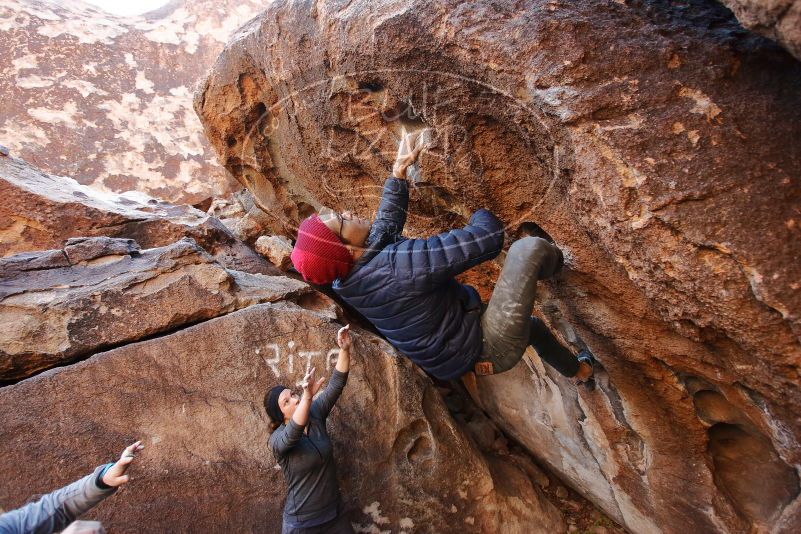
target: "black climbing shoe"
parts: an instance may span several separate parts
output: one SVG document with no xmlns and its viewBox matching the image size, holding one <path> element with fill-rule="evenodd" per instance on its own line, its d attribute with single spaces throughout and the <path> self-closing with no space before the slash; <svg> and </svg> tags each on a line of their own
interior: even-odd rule
<svg viewBox="0 0 801 534">
<path fill-rule="evenodd" d="M 578 385 L 583 385 L 587 390 L 591 391 L 595 389 L 596 385 L 594 373 L 594 367 L 595 359 L 591 353 L 586 349 L 582 349 L 577 356 L 577 361 L 589 364 L 593 369 L 593 374 L 584 381 L 578 381 Z"/>
</svg>

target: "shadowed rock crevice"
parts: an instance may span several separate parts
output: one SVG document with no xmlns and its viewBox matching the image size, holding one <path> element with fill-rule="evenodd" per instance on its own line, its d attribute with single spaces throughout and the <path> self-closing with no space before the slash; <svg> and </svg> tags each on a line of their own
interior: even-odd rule
<svg viewBox="0 0 801 534">
<path fill-rule="evenodd" d="M 699 418 L 707 427 L 708 441 L 707 453 L 713 472 L 715 483 L 722 493 L 733 502 L 739 512 L 752 521 L 765 526 L 775 523 L 787 505 L 798 497 L 801 489 L 797 472 L 779 456 L 770 439 L 758 430 L 749 417 L 703 380 L 693 377 L 685 380 L 691 390 L 698 388 L 693 394 L 693 402 Z"/>
<path fill-rule="evenodd" d="M 799 496 L 799 478 L 795 470 L 786 464 L 777 454 L 769 440 L 763 436 L 741 426 L 724 423 L 717 423 L 709 428 L 709 454 L 713 463 L 716 484 L 737 506 L 739 510 L 749 518 L 759 523 L 767 525 L 771 524 L 778 518 L 785 507 Z"/>
</svg>

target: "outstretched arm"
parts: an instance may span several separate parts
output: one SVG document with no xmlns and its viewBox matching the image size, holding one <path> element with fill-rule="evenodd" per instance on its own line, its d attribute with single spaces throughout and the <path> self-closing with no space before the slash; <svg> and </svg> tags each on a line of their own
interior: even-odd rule
<svg viewBox="0 0 801 534">
<path fill-rule="evenodd" d="M 461 273 L 485 261 L 495 258 L 502 249 L 504 241 L 503 225 L 500 220 L 488 211 L 483 209 L 475 212 L 467 225 L 463 228 L 451 230 L 426 239 L 413 239 L 402 242 L 395 248 L 393 265 L 395 277 L 399 279 L 413 279 L 415 288 L 424 291 L 443 283 Z"/>
<path fill-rule="evenodd" d="M 314 402 L 313 409 L 321 418 L 325 419 L 328 415 L 340 396 L 347 381 L 350 364 L 350 352 L 352 344 L 348 324 L 337 332 L 337 341 L 340 348 L 335 369 L 325 390 Z"/>
<path fill-rule="evenodd" d="M 368 243 L 379 241 L 382 236 L 399 237 L 402 233 L 407 218 L 408 202 L 409 195 L 408 191 L 407 170 L 417 159 L 425 146 L 422 142 L 417 142 L 421 132 L 415 132 L 407 134 L 405 132 L 400 142 L 397 156 L 392 169 L 392 174 L 385 182 L 379 207 L 368 239 Z"/>
<path fill-rule="evenodd" d="M 60 531 L 116 491 L 117 487 L 127 482 L 129 478 L 126 472 L 134 457 L 135 453 L 143 449 L 139 441 L 124 450 L 119 461 L 97 467 L 94 472 L 64 487 L 54 491 L 35 502 L 0 516 L 0 534 L 42 533 L 47 534 Z"/>
</svg>

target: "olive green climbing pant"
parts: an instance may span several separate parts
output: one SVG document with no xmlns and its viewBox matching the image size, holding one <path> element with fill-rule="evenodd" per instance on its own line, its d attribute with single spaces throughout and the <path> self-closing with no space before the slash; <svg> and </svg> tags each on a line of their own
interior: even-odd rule
<svg viewBox="0 0 801 534">
<path fill-rule="evenodd" d="M 490 300 L 481 318 L 483 334 L 483 353 L 475 367 L 476 375 L 496 374 L 509 370 L 519 362 L 528 346 L 533 345 L 539 356 L 565 376 L 574 376 L 578 371 L 578 362 L 573 354 L 559 342 L 541 321 L 531 316 L 538 280 L 552 277 L 561 265 L 561 254 L 556 246 L 541 238 L 535 237 L 525 237 L 513 243 L 508 251 L 505 263 Z"/>
</svg>

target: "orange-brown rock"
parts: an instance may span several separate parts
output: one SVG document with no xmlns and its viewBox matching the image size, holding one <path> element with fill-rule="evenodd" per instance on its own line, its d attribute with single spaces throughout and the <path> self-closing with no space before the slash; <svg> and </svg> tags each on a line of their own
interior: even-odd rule
<svg viewBox="0 0 801 534">
<path fill-rule="evenodd" d="M 12 157 L 0 157 L 0 195 L 4 200 L 0 205 L 0 257 L 22 252 L 61 248 L 68 238 L 80 236 L 103 236 L 133 239 L 145 249 L 169 245 L 183 237 L 192 237 L 227 268 L 255 273 L 276 274 L 277 270 L 240 240 L 217 219 L 189 206 L 173 204 L 150 197 L 140 192 L 110 193 L 99 191 L 92 187 L 84 186 L 69 178 L 47 174 L 19 159 Z"/>
<path fill-rule="evenodd" d="M 20 254 L 0 259 L 0 381 L 17 380 L 51 367 L 64 364 L 106 348 L 152 336 L 261 302 L 268 302 L 291 297 L 296 299 L 312 291 L 306 284 L 286 277 L 270 277 L 226 270 L 192 240 L 185 239 L 166 247 L 143 250 L 132 240 L 96 237 L 69 239 L 63 249 Z"/>
<path fill-rule="evenodd" d="M 309 361 L 325 375 L 330 374 L 338 324 L 317 313 L 288 302 L 256 305 L 161 337 L 121 347 L 0 389 L 0 478 L 0 506 L 9 509 L 24 503 L 28 496 L 62 485 L 117 454 L 121 444 L 140 438 L 146 446 L 132 471 L 133 481 L 89 514 L 111 531 L 123 533 L 189 532 L 279 532 L 285 491 L 282 476 L 268 448 L 268 423 L 262 403 L 265 391 L 280 382 L 293 387 L 302 377 Z M 565 532 L 564 520 L 523 470 L 499 456 L 486 461 L 474 445 L 454 423 L 435 387 L 406 361 L 397 359 L 393 349 L 370 333 L 355 330 L 353 362 L 348 384 L 329 420 L 346 513 L 358 532 Z M 265 282 L 265 291 L 286 291 L 286 286 L 272 278 Z"/>
<path fill-rule="evenodd" d="M 195 107 L 222 162 L 253 194 L 257 203 L 282 219 L 287 236 L 303 216 L 325 204 L 369 215 L 393 160 L 400 129 L 434 127 L 436 145 L 421 159 L 421 186 L 413 193 L 407 235 L 422 236 L 464 224 L 473 209 L 488 207 L 506 221 L 511 242 L 521 228 L 542 227 L 565 251 L 569 265 L 560 279 L 545 285 L 537 312 L 568 338 L 585 342 L 600 360 L 597 391 L 580 390 L 532 357 L 511 372 L 480 381 L 481 399 L 496 423 L 632 532 L 797 532 L 801 526 L 798 471 L 801 467 L 801 344 L 801 261 L 801 64 L 763 38 L 744 32 L 730 12 L 715 3 L 627 2 L 353 1 L 344 10 L 340 2 L 277 2 L 233 37 L 195 96 Z M 491 264 L 467 276 L 488 297 L 499 266 Z"/>
<path fill-rule="evenodd" d="M 0 6 L 0 144 L 6 145 L 15 156 L 24 158 L 51 173 L 74 177 L 81 183 L 112 192 L 138 190 L 163 199 L 193 203 L 228 191 L 232 180 L 213 158 L 191 105 L 193 86 L 219 53 L 232 31 L 263 8 L 264 3 L 257 0 L 176 0 L 153 12 L 133 17 L 118 17 L 79 0 L 44 2 L 32 0 L 4 0 Z"/>
</svg>

